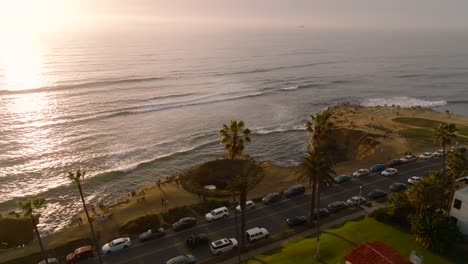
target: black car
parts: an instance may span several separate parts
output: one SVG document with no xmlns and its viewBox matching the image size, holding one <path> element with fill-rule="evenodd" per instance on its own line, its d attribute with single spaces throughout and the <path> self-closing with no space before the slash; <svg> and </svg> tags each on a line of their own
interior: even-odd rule
<svg viewBox="0 0 468 264">
<path fill-rule="evenodd" d="M 400 159 L 394 159 L 389 161 L 384 165 L 387 167 L 393 167 L 399 165 L 403 163 Z"/>
<path fill-rule="evenodd" d="M 339 184 L 342 183 L 346 182 L 350 180 L 351 180 L 352 177 L 349 175 L 340 175 L 334 178 L 335 183 Z"/>
<path fill-rule="evenodd" d="M 192 249 L 193 249 L 200 245 L 209 243 L 208 242 L 208 235 L 204 233 L 201 233 L 197 234 L 193 234 L 188 237 L 185 242 L 188 247 Z"/>
<path fill-rule="evenodd" d="M 304 216 L 295 216 L 297 217 L 288 218 L 286 221 L 289 226 L 294 226 L 303 225 L 307 223 L 307 218 Z"/>
<path fill-rule="evenodd" d="M 140 242 L 144 242 L 155 239 L 163 237 L 166 234 L 163 228 L 158 228 L 160 229 L 151 229 L 141 234 L 140 234 L 138 238 Z"/>
<path fill-rule="evenodd" d="M 452 147 L 451 152 L 458 152 L 465 153 L 466 151 L 466 147 L 462 146 L 455 146 L 457 147 Z"/>
<path fill-rule="evenodd" d="M 368 197 L 371 199 L 376 199 L 383 198 L 387 196 L 387 193 L 382 190 L 377 189 L 375 190 L 374 190 L 368 193 Z"/>
<path fill-rule="evenodd" d="M 392 184 L 389 187 L 390 190 L 394 192 L 402 192 L 406 190 L 407 188 L 406 184 L 400 182 L 396 182 Z"/>
<path fill-rule="evenodd" d="M 281 200 L 281 194 L 277 192 L 274 192 L 267 195 L 262 199 L 263 203 L 267 205 L 270 204 L 277 202 L 280 200 Z"/>
<path fill-rule="evenodd" d="M 193 217 L 187 217 L 183 218 L 173 224 L 172 227 L 174 231 L 178 231 L 195 226 L 196 224 L 196 219 Z"/>
<path fill-rule="evenodd" d="M 329 204 L 328 207 L 331 212 L 337 212 L 344 209 L 347 209 L 348 207 L 347 203 L 343 201 L 336 201 Z"/>
<path fill-rule="evenodd" d="M 301 184 L 297 184 L 297 185 L 292 186 L 287 189 L 284 193 L 287 198 L 290 198 L 304 194 L 305 190 L 305 186 Z"/>
<path fill-rule="evenodd" d="M 320 210 L 319 210 L 316 208 L 314 208 L 314 210 L 313 219 L 317 219 L 319 213 L 321 218 L 323 217 L 326 217 L 330 215 L 330 213 L 328 209 L 324 208 L 320 208 Z"/>
</svg>

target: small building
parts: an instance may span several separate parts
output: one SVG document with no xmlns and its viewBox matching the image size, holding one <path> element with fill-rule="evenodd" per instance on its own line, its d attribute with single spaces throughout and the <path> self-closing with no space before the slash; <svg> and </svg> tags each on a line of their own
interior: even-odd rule
<svg viewBox="0 0 468 264">
<path fill-rule="evenodd" d="M 386 244 L 380 241 L 373 241 L 371 242 L 363 242 L 356 248 L 345 256 L 345 263 L 348 264 L 406 264 L 413 264 L 409 259 L 399 254 L 397 251 Z"/>
<path fill-rule="evenodd" d="M 450 210 L 450 214 L 452 218 L 456 221 L 457 225 L 462 233 L 466 236 L 468 236 L 468 186 L 463 188 L 455 191 L 451 209 Z"/>
</svg>

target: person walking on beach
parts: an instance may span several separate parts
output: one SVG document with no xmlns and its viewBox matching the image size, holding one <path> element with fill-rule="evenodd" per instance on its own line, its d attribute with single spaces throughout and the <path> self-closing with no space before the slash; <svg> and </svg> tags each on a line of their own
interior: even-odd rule
<svg viewBox="0 0 468 264">
<path fill-rule="evenodd" d="M 159 178 L 157 182 L 157 187 L 160 188 L 161 186 L 161 181 Z"/>
<path fill-rule="evenodd" d="M 164 198 L 161 198 L 161 205 L 164 206 Z"/>
</svg>

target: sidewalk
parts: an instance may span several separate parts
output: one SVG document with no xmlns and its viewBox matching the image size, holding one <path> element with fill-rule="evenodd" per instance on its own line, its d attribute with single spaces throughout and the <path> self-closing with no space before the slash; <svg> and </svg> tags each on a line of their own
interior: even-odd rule
<svg viewBox="0 0 468 264">
<path fill-rule="evenodd" d="M 309 236 L 313 235 L 317 233 L 315 228 L 297 234 L 282 240 L 274 242 L 270 244 L 263 247 L 254 249 L 247 252 L 241 255 L 241 260 L 244 261 L 254 257 L 258 255 L 275 249 L 281 247 L 289 242 Z M 382 206 L 383 205 L 376 204 L 378 205 L 368 208 L 364 206 L 361 207 L 363 210 L 343 217 L 332 221 L 322 225 L 320 230 L 324 230 L 332 227 L 337 226 L 348 221 L 352 221 L 362 217 Z M 237 256 L 219 263 L 224 264 L 237 264 L 238 260 Z"/>
</svg>

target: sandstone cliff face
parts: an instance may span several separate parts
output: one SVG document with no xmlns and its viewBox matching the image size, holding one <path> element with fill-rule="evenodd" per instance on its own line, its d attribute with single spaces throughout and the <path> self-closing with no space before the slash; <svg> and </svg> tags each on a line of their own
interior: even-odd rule
<svg viewBox="0 0 468 264">
<path fill-rule="evenodd" d="M 342 162 L 348 160 L 362 160 L 374 154 L 380 147 L 379 139 L 382 135 L 368 133 L 360 130 L 345 128 L 332 128 L 330 131 L 326 145 L 332 157 L 336 163 Z"/>
</svg>

